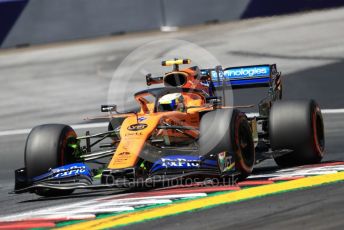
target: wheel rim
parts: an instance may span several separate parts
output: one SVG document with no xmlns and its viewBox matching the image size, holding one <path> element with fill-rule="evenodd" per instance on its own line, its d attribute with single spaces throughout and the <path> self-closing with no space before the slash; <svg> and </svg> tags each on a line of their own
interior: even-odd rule
<svg viewBox="0 0 344 230">
<path fill-rule="evenodd" d="M 250 136 L 246 134 L 248 133 L 248 131 L 244 124 L 241 124 L 239 130 L 239 137 L 240 135 L 239 141 L 239 145 L 240 151 L 242 155 L 243 160 L 245 164 L 246 165 L 250 167 L 252 166 L 254 161 L 254 157 L 252 155 L 252 140 L 250 140 Z"/>
<path fill-rule="evenodd" d="M 73 156 L 74 150 L 74 149 L 69 146 L 70 142 L 76 141 L 76 135 L 74 131 L 73 130 L 69 130 L 66 134 L 61 140 L 60 146 L 61 150 L 59 166 L 62 166 L 70 163 L 74 163 L 75 157 Z"/>
</svg>

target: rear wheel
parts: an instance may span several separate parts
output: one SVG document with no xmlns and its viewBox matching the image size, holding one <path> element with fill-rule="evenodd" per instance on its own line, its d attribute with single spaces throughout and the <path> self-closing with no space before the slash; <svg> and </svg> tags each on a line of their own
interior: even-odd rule
<svg viewBox="0 0 344 230">
<path fill-rule="evenodd" d="M 278 151 L 274 158 L 274 159 L 279 166 L 284 167 L 318 163 L 323 159 L 325 142 L 323 120 L 322 115 L 319 107 L 313 99 L 309 101 L 290 101 L 276 102 L 272 107 L 270 114 L 269 125 L 270 141 L 272 150 Z M 278 154 L 279 150 L 285 150 L 290 150 L 291 152 L 284 154 Z"/>
<path fill-rule="evenodd" d="M 76 137 L 76 133 L 70 126 L 59 124 L 49 124 L 38 126 L 32 129 L 27 139 L 25 149 L 25 165 L 28 183 L 32 183 L 32 179 L 49 171 L 49 169 L 55 168 L 67 164 L 73 163 L 77 160 L 73 155 L 74 149 L 68 145 L 70 141 L 75 141 Z M 43 196 L 56 196 L 67 195 L 73 192 L 73 190 L 38 189 L 34 193 Z"/>
<path fill-rule="evenodd" d="M 240 179 L 243 179 L 250 175 L 253 169 L 254 164 L 255 160 L 255 151 L 252 133 L 250 126 L 245 115 L 236 110 L 234 110 L 238 112 L 232 114 L 231 134 L 231 138 L 233 149 L 235 153 L 235 163 L 236 169 L 240 171 L 241 175 Z"/>
<path fill-rule="evenodd" d="M 219 169 L 224 175 L 234 169 L 236 170 L 233 174 L 240 173 L 239 179 L 244 179 L 252 172 L 255 160 L 255 152 L 251 129 L 245 114 L 237 110 L 223 109 L 210 112 L 202 116 L 200 131 L 200 137 L 199 141 L 200 147 L 200 153 L 203 155 L 218 155 L 219 163 Z M 234 156 L 234 160 L 230 159 Z"/>
</svg>

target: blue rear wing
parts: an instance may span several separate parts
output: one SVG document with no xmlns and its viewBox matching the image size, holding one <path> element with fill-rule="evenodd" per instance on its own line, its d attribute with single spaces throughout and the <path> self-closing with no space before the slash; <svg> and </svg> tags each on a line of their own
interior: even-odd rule
<svg viewBox="0 0 344 230">
<path fill-rule="evenodd" d="M 233 88 L 258 87 L 266 87 L 271 86 L 274 75 L 277 74 L 276 65 L 274 64 L 272 65 L 261 65 L 249 66 L 233 67 L 227 68 L 223 70 L 221 68 L 213 69 L 205 69 L 201 70 L 202 76 L 208 76 L 212 81 L 214 86 L 217 87 L 230 86 Z"/>
</svg>

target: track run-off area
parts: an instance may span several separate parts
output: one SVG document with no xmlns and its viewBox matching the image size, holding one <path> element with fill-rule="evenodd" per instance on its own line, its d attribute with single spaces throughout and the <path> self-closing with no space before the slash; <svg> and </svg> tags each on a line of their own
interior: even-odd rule
<svg viewBox="0 0 344 230">
<path fill-rule="evenodd" d="M 317 186 L 339 182 L 344 180 L 344 162 L 332 162 L 330 163 L 325 163 L 278 170 L 273 170 L 260 174 L 253 175 L 246 180 L 232 185 L 218 185 L 202 183 L 197 183 L 186 185 L 177 185 L 167 188 L 155 189 L 143 192 L 130 193 L 126 193 L 98 198 L 66 205 L 60 205 L 53 207 L 45 208 L 19 214 L 10 215 L 0 218 L 0 229 L 59 227 L 70 229 L 103 229 L 117 227 L 159 218 L 197 210 L 211 208 L 223 204 L 227 204 L 270 195 L 296 190 L 305 189 Z"/>
</svg>

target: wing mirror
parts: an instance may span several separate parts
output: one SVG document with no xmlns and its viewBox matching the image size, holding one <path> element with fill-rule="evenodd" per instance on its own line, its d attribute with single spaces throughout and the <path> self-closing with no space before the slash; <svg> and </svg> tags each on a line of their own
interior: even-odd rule
<svg viewBox="0 0 344 230">
<path fill-rule="evenodd" d="M 101 112 L 117 112 L 117 106 L 115 105 L 101 105 Z"/>
<path fill-rule="evenodd" d="M 208 103 L 212 105 L 214 107 L 218 107 L 222 106 L 222 97 L 214 96 L 210 96 L 206 98 L 206 103 Z"/>
</svg>

